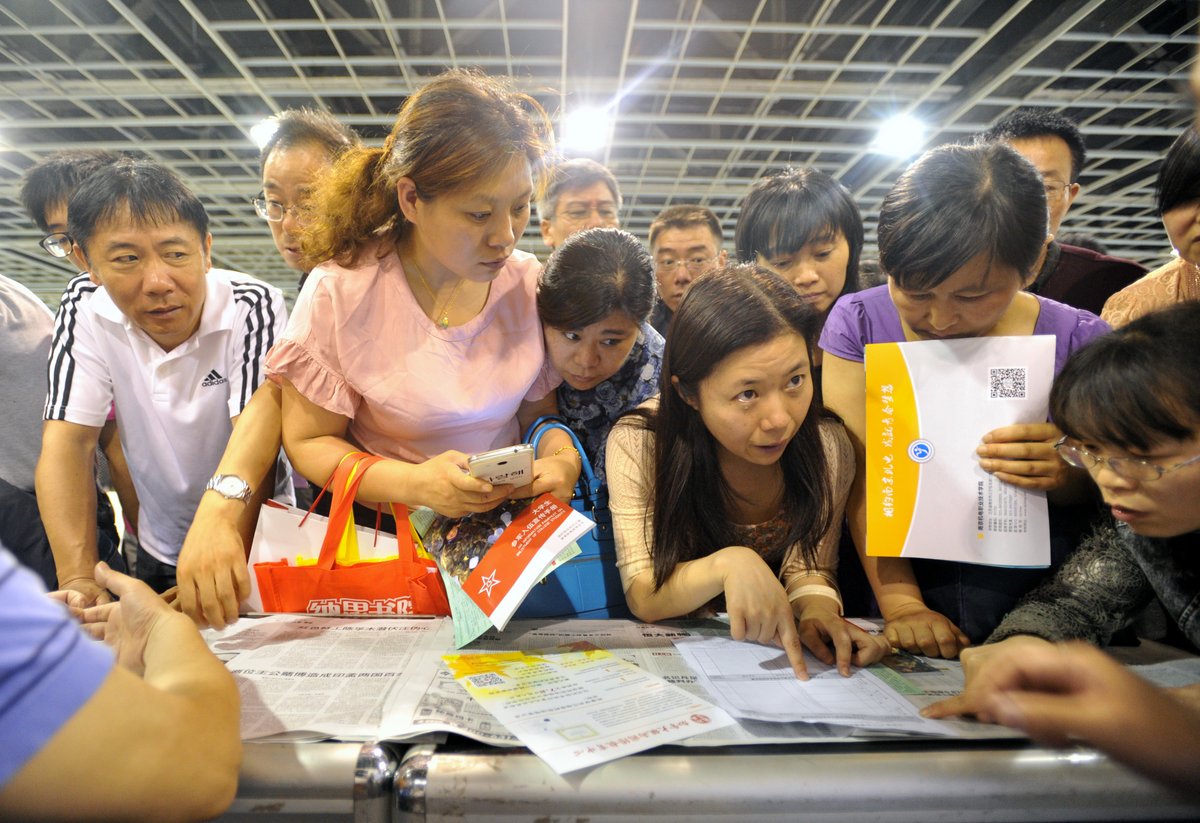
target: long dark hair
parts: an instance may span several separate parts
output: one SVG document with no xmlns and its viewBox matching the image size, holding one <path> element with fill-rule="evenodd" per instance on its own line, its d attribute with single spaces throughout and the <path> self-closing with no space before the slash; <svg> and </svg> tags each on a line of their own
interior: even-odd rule
<svg viewBox="0 0 1200 823">
<path fill-rule="evenodd" d="M 1188 440 L 1195 436 L 1200 417 L 1200 302 L 1190 301 L 1147 315 L 1088 344 L 1069 359 L 1054 382 L 1050 397 L 1051 416 L 1064 432 L 1077 440 L 1145 452 L 1168 440 Z"/>
<path fill-rule="evenodd" d="M 643 323 L 654 305 L 656 290 L 652 259 L 635 236 L 622 230 L 611 228 L 593 228 L 570 236 L 551 256 L 538 281 L 537 304 L 540 319 L 551 327 L 570 330 L 580 329 L 600 321 L 614 311 L 620 311 L 639 324 Z"/>
<path fill-rule="evenodd" d="M 679 563 L 707 555 L 737 542 L 728 518 L 734 500 L 720 470 L 716 444 L 697 411 L 681 395 L 695 396 L 701 383 L 730 355 L 747 347 L 766 343 L 783 334 L 796 333 L 804 339 L 811 358 L 819 317 L 782 278 L 763 268 L 748 264 L 732 264 L 706 273 L 693 283 L 674 318 L 663 356 L 659 405 L 656 413 L 634 412 L 655 435 L 652 551 L 656 591 L 664 584 Z M 789 525 L 782 547 L 800 543 L 805 560 L 814 563 L 817 544 L 830 527 L 833 507 L 832 492 L 820 431 L 821 419 L 831 419 L 815 392 L 808 414 L 780 459 L 784 488 L 783 508 Z"/>
</svg>

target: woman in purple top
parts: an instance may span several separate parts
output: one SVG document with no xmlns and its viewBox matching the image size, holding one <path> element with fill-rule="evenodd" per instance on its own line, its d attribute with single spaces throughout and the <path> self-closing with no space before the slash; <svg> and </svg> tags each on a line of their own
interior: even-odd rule
<svg viewBox="0 0 1200 823">
<path fill-rule="evenodd" d="M 941 561 L 870 557 L 865 555 L 865 345 L 873 343 L 990 336 L 1054 335 L 1056 339 L 1055 374 L 1072 352 L 1109 328 L 1093 314 L 1024 292 L 1048 231 L 1044 186 L 1037 169 L 1004 144 L 945 146 L 928 152 L 904 172 L 882 203 L 878 233 L 881 266 L 888 275 L 888 284 L 844 297 L 833 308 L 819 342 L 825 353 L 822 380 L 826 405 L 842 417 L 856 451 L 858 470 L 847 508 L 850 529 L 893 645 L 931 655 L 954 657 L 962 647 L 985 638 L 1020 597 L 1050 572 L 1043 569 L 1010 569 Z M 1085 502 L 1091 495 L 1085 473 L 1067 467 L 1052 448 L 1061 433 L 1052 422 L 1004 427 L 984 434 L 978 451 L 983 469 L 1021 488 L 1047 491 L 1052 511 L 1052 564 L 1061 562 L 1070 541 L 1060 507 Z"/>
</svg>

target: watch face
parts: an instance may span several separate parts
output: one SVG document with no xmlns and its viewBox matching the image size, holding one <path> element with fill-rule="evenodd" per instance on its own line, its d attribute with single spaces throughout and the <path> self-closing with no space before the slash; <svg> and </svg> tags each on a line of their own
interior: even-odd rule
<svg viewBox="0 0 1200 823">
<path fill-rule="evenodd" d="M 228 498 L 234 498 L 243 496 L 247 490 L 247 484 L 243 481 L 235 476 L 223 476 L 216 484 L 214 488 L 219 493 Z"/>
</svg>

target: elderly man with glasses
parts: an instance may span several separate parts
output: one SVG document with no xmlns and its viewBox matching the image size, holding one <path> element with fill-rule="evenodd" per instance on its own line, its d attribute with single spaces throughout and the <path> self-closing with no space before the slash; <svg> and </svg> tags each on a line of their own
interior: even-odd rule
<svg viewBox="0 0 1200 823">
<path fill-rule="evenodd" d="M 1035 166 L 1043 178 L 1049 215 L 1047 244 L 1035 266 L 1038 274 L 1028 291 L 1099 315 L 1107 298 L 1143 276 L 1147 270 L 1136 262 L 1061 243 L 1055 240 L 1063 220 L 1080 191 L 1079 180 L 1086 158 L 1084 141 L 1075 123 L 1061 115 L 1047 110 L 1019 109 L 982 134 L 980 140 L 1006 142 Z"/>
<path fill-rule="evenodd" d="M 650 226 L 649 241 L 660 299 L 650 318 L 651 325 L 665 337 L 672 318 L 693 280 L 708 269 L 723 266 L 727 260 L 727 252 L 722 248 L 723 234 L 718 217 L 708 208 L 689 205 L 678 205 L 666 208 L 655 217 Z"/>
<path fill-rule="evenodd" d="M 544 196 L 538 202 L 541 234 L 544 242 L 553 251 L 571 235 L 587 229 L 600 227 L 619 228 L 618 214 L 621 204 L 621 196 L 615 176 L 606 168 L 591 159 L 579 158 L 562 162 L 553 168 Z"/>
</svg>

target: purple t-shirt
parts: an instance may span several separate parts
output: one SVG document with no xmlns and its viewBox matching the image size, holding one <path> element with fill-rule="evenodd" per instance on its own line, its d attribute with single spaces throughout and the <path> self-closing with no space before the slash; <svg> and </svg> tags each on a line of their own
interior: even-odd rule
<svg viewBox="0 0 1200 823">
<path fill-rule="evenodd" d="M 864 362 L 865 345 L 875 343 L 904 342 L 905 338 L 899 315 L 886 284 L 841 297 L 830 312 L 819 341 L 819 347 L 824 351 L 848 361 Z M 1070 355 L 1087 343 L 1111 330 L 1108 324 L 1092 313 L 1035 295 L 1040 304 L 1040 312 L 1033 331 L 1033 335 L 1052 335 L 1056 337 L 1054 375 L 1058 374 Z"/>
<path fill-rule="evenodd" d="M 21 566 L 7 549 L 0 547 L 0 654 L 0 760 L 0 787 L 4 786 L 96 692 L 115 664 L 113 654 L 106 646 L 87 637 L 62 605 L 49 599 L 35 574 Z"/>
</svg>

